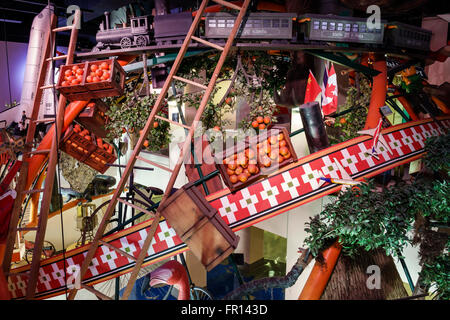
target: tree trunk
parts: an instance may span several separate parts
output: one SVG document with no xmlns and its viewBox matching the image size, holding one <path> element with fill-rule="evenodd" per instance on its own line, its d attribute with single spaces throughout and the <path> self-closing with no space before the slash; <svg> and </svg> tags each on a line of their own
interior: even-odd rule
<svg viewBox="0 0 450 320">
<path fill-rule="evenodd" d="M 354 258 L 351 258 L 342 254 L 337 263 L 333 273 L 321 298 L 323 300 L 390 300 L 405 297 L 408 295 L 391 256 L 387 257 L 383 250 L 379 249 L 368 252 L 362 252 Z M 380 279 L 379 284 L 379 288 L 372 288 L 376 281 L 372 281 L 376 276 L 376 272 L 367 267 L 378 266 Z"/>
</svg>

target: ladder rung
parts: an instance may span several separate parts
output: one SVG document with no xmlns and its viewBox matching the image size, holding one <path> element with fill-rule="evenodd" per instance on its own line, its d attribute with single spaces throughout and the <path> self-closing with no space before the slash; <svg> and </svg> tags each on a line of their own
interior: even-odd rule
<svg viewBox="0 0 450 320">
<path fill-rule="evenodd" d="M 213 43 L 205 40 L 198 37 L 192 36 L 191 38 L 196 41 L 202 43 L 206 45 L 214 48 L 218 50 L 223 51 L 224 49 L 223 47 Z"/>
<path fill-rule="evenodd" d="M 65 55 L 61 55 L 59 56 L 48 58 L 47 57 L 46 61 L 58 60 L 62 60 L 67 58 L 69 56 Z"/>
<path fill-rule="evenodd" d="M 189 80 L 178 76 L 173 76 L 174 79 L 190 84 L 201 88 L 205 90 L 207 89 L 207 86 L 205 86 L 202 84 L 198 83 L 194 81 Z"/>
<path fill-rule="evenodd" d="M 54 122 L 56 119 L 53 117 L 49 118 L 46 118 L 42 119 L 32 120 L 36 123 L 52 122 Z"/>
<path fill-rule="evenodd" d="M 73 28 L 72 24 L 71 26 L 67 26 L 56 28 L 51 31 L 55 32 L 59 32 L 71 30 L 73 29 Z"/>
<path fill-rule="evenodd" d="M 41 90 L 56 88 L 56 85 L 54 84 L 50 84 L 52 85 L 45 85 L 40 87 Z"/>
<path fill-rule="evenodd" d="M 19 227 L 18 226 L 17 231 L 37 231 L 38 229 L 38 227 Z"/>
<path fill-rule="evenodd" d="M 167 171 L 170 172 L 174 171 L 173 170 L 162 165 L 156 163 L 152 161 L 147 159 L 140 156 L 136 156 L 136 159 L 140 160 L 154 166 Z"/>
<path fill-rule="evenodd" d="M 28 152 L 25 152 L 25 154 L 31 154 L 29 155 L 38 154 L 45 154 L 50 153 L 51 150 L 49 149 L 45 149 L 41 150 L 37 150 Z"/>
<path fill-rule="evenodd" d="M 90 286 L 83 284 L 81 284 L 81 287 L 89 291 L 94 294 L 98 297 L 103 300 L 112 300 L 112 298 L 108 296 L 107 296 L 99 291 Z"/>
<path fill-rule="evenodd" d="M 30 189 L 32 190 L 27 190 L 21 192 L 24 194 L 31 194 L 35 193 L 44 192 L 44 189 Z"/>
<path fill-rule="evenodd" d="M 190 128 L 189 126 L 179 123 L 180 122 L 173 121 L 169 119 L 156 115 L 155 114 L 155 118 L 160 119 L 160 120 L 168 122 L 175 125 L 183 127 L 189 130 Z"/>
<path fill-rule="evenodd" d="M 141 211 L 145 213 L 149 214 L 153 216 L 155 213 L 142 208 L 138 206 L 123 199 L 119 198 L 118 197 L 118 201 L 136 209 L 137 210 Z"/>
<path fill-rule="evenodd" d="M 99 240 L 99 241 L 101 244 L 106 246 L 114 250 L 120 254 L 134 261 L 138 260 L 134 257 L 135 256 L 129 254 L 122 250 L 118 248 L 113 245 L 102 240 Z M 122 199 L 117 199 L 120 200 Z"/>
<path fill-rule="evenodd" d="M 219 0 L 212 0 L 215 2 L 223 6 L 228 7 L 232 9 L 239 10 L 239 12 L 242 8 L 239 6 L 234 4 L 227 1 Z"/>
</svg>

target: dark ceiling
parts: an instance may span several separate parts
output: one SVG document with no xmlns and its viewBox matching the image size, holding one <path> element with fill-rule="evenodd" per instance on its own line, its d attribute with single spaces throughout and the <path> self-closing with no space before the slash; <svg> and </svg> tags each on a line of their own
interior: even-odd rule
<svg viewBox="0 0 450 320">
<path fill-rule="evenodd" d="M 83 15 L 82 27 L 79 33 L 78 44 L 80 48 L 91 48 L 95 43 L 95 34 L 102 19 L 104 12 L 114 10 L 131 3 L 139 3 L 141 8 L 145 8 L 148 14 L 154 6 L 154 0 L 53 0 L 59 20 L 58 25 L 65 25 L 68 16 L 67 9 L 69 5 L 76 5 L 81 8 Z M 0 0 L 0 40 L 4 40 L 16 42 L 28 42 L 31 25 L 34 18 L 47 4 L 49 0 Z M 432 16 L 450 12 L 450 1 L 432 0 L 380 0 L 376 1 L 354 0 L 341 0 L 344 4 L 352 5 L 356 8 L 366 2 L 377 3 L 391 3 L 390 7 L 382 7 L 381 13 L 383 18 L 390 20 L 404 21 L 413 24 L 419 25 L 423 16 Z M 321 3 L 329 3 L 336 0 L 275 0 L 269 1 L 284 4 L 298 11 L 311 10 L 317 10 L 316 6 Z M 167 2 L 169 8 L 195 8 L 202 0 L 157 0 Z M 64 45 L 68 39 L 68 34 L 62 34 L 58 43 Z M 364 15 L 366 12 L 354 11 L 354 15 Z M 253 5 L 257 4 L 259 0 L 253 0 Z M 396 6 L 403 10 L 395 10 Z M 405 8 L 405 3 L 409 4 Z"/>
</svg>

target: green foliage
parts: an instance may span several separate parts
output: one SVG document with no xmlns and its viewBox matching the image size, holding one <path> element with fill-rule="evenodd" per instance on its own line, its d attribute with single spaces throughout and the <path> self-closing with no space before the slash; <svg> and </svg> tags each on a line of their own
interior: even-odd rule
<svg viewBox="0 0 450 320">
<path fill-rule="evenodd" d="M 385 249 L 387 255 L 397 255 L 410 240 L 406 234 L 412 227 L 414 216 L 409 209 L 409 199 L 413 192 L 411 188 L 406 187 L 393 189 L 387 188 L 380 192 L 376 192 L 373 180 L 368 182 L 360 184 L 360 191 L 356 193 L 350 189 L 341 193 L 335 202 L 327 205 L 323 211 L 309 222 L 305 230 L 310 235 L 304 240 L 315 256 L 324 249 L 326 243 L 332 239 L 338 238 L 343 246 L 343 252 L 353 257 L 361 248 L 367 251 L 379 248 Z"/>
<path fill-rule="evenodd" d="M 370 81 L 366 77 L 359 73 L 360 80 L 359 83 L 359 88 L 352 86 L 347 91 L 346 103 L 338 108 L 340 112 L 354 108 L 351 112 L 336 118 L 333 128 L 338 129 L 329 133 L 329 140 L 332 145 L 352 139 L 358 136 L 357 131 L 362 130 L 364 127 L 368 110 L 367 106 L 370 103 L 371 93 Z M 333 132 L 337 132 L 334 135 Z"/>
<path fill-rule="evenodd" d="M 411 208 L 414 213 L 420 213 L 425 217 L 444 223 L 450 223 L 450 186 L 448 181 L 442 181 L 436 180 L 432 182 L 427 182 L 422 180 L 417 182 L 414 184 L 416 191 L 410 200 L 411 204 Z"/>
<path fill-rule="evenodd" d="M 448 252 L 449 245 L 447 245 L 447 253 L 443 254 L 439 256 L 431 263 L 425 263 L 420 273 L 421 278 L 423 283 L 428 286 L 434 285 L 437 287 L 436 292 L 437 298 L 444 300 L 450 300 L 450 258 Z"/>
<path fill-rule="evenodd" d="M 449 174 L 450 170 L 450 134 L 448 133 L 444 135 L 436 136 L 431 137 L 426 140 L 425 149 L 427 153 L 424 157 L 424 162 L 425 166 L 435 172 L 443 171 Z"/>
<path fill-rule="evenodd" d="M 148 96 L 140 97 L 129 91 L 126 94 L 125 99 L 122 103 L 117 103 L 112 99 L 108 99 L 107 103 L 110 107 L 106 113 L 110 120 L 105 127 L 108 133 L 108 138 L 112 139 L 121 137 L 125 130 L 130 134 L 138 134 L 144 127 L 153 106 L 157 98 L 157 94 L 152 94 Z M 170 129 L 170 124 L 165 121 L 155 120 L 158 124 L 157 128 L 152 127 L 147 137 L 149 144 L 148 149 L 155 152 L 167 147 L 171 140 Z M 164 113 L 160 111 L 157 115 L 164 116 Z"/>
</svg>

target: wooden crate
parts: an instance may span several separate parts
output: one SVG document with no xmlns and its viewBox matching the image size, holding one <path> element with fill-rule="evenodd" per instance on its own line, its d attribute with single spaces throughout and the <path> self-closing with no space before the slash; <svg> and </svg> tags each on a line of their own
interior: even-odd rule
<svg viewBox="0 0 450 320">
<path fill-rule="evenodd" d="M 256 150 L 250 146 L 246 141 L 245 143 L 236 145 L 219 153 L 215 155 L 216 161 L 216 166 L 220 173 L 223 181 L 230 191 L 234 192 L 247 186 L 260 179 L 261 172 L 258 165 L 256 156 Z M 249 176 L 245 182 L 240 181 L 234 182 L 231 180 L 231 176 L 228 172 L 228 169 L 232 170 L 232 165 L 238 166 L 239 160 L 238 158 L 234 159 L 236 161 L 232 161 L 234 155 L 245 154 L 246 150 L 251 150 L 255 155 L 254 161 L 250 162 L 258 167 L 258 172 Z M 248 169 L 248 164 L 244 169 Z M 227 158 L 230 161 L 226 161 Z"/>
<path fill-rule="evenodd" d="M 123 95 L 125 82 L 125 71 L 116 60 L 112 58 L 112 59 L 84 62 L 85 68 L 83 83 L 74 90 L 65 90 L 70 87 L 56 87 L 59 89 L 64 88 L 60 92 L 70 101 L 86 101 L 108 97 L 120 96 Z M 105 62 L 111 66 L 108 79 L 97 82 L 90 82 L 86 79 L 91 73 L 91 66 L 94 65 L 99 66 Z"/>
<path fill-rule="evenodd" d="M 92 66 L 97 66 L 99 69 L 101 65 L 105 63 L 109 65 L 110 69 L 108 70 L 109 74 L 109 78 L 105 80 L 97 82 L 86 82 L 85 86 L 88 91 L 93 93 L 95 98 L 100 98 L 112 96 L 112 94 L 117 95 L 122 95 L 124 90 L 125 78 L 125 71 L 115 59 L 109 59 L 105 60 L 93 61 L 87 63 L 87 68 L 88 72 L 87 76 L 90 75 L 91 70 Z"/>
<path fill-rule="evenodd" d="M 112 149 L 112 153 L 106 152 L 108 151 L 104 149 L 97 146 L 96 147 L 96 148 L 83 162 L 88 165 L 92 168 L 98 171 L 103 174 L 109 167 L 107 164 L 113 163 L 117 160 L 117 156 L 114 148 Z"/>
<path fill-rule="evenodd" d="M 208 271 L 212 269 L 232 253 L 238 245 L 239 239 L 220 216 L 216 209 L 212 207 L 194 185 L 192 182 L 184 186 L 169 197 L 159 208 L 160 212 L 167 220 L 169 225 L 173 227 L 177 234 L 188 246 L 194 255 L 198 258 Z"/>
<path fill-rule="evenodd" d="M 82 63 L 66 65 L 61 66 L 59 78 L 57 83 L 56 88 L 59 92 L 65 96 L 71 95 L 71 94 L 75 93 L 86 92 L 87 90 L 85 86 L 85 82 L 87 70 L 87 62 Z M 63 86 L 63 83 L 65 79 L 65 74 L 66 70 L 70 70 L 74 67 L 72 66 L 77 66 L 81 69 L 83 70 L 82 80 L 80 84 Z"/>
<path fill-rule="evenodd" d="M 66 131 L 61 143 L 60 149 L 76 159 L 81 162 L 84 162 L 92 153 L 97 147 L 94 141 L 95 137 L 91 135 L 91 142 L 79 134 L 74 131 L 74 127 L 72 124 Z"/>
<path fill-rule="evenodd" d="M 258 157 L 258 162 L 260 165 L 261 174 L 260 177 L 264 177 L 277 170 L 297 160 L 297 156 L 293 147 L 289 136 L 289 132 L 286 127 L 282 126 L 274 126 L 269 129 L 261 132 L 256 136 L 248 137 L 247 142 L 250 147 L 258 150 L 257 145 L 266 141 L 273 136 L 277 137 L 280 134 L 282 134 L 284 139 L 282 140 L 286 141 L 285 146 L 288 149 L 290 156 L 289 158 L 285 158 L 281 161 L 275 161 L 271 158 L 271 165 L 267 167 L 263 165 L 261 157 L 262 156 Z M 270 148 L 274 151 L 281 151 L 281 148 L 278 142 L 270 147 L 275 146 L 275 148 Z"/>
<path fill-rule="evenodd" d="M 105 131 L 105 126 L 108 122 L 108 118 L 105 114 L 108 108 L 104 102 L 100 100 L 96 100 L 89 103 L 81 112 L 75 120 L 83 126 L 94 133 L 97 137 L 105 138 L 107 134 L 106 129 Z"/>
</svg>

